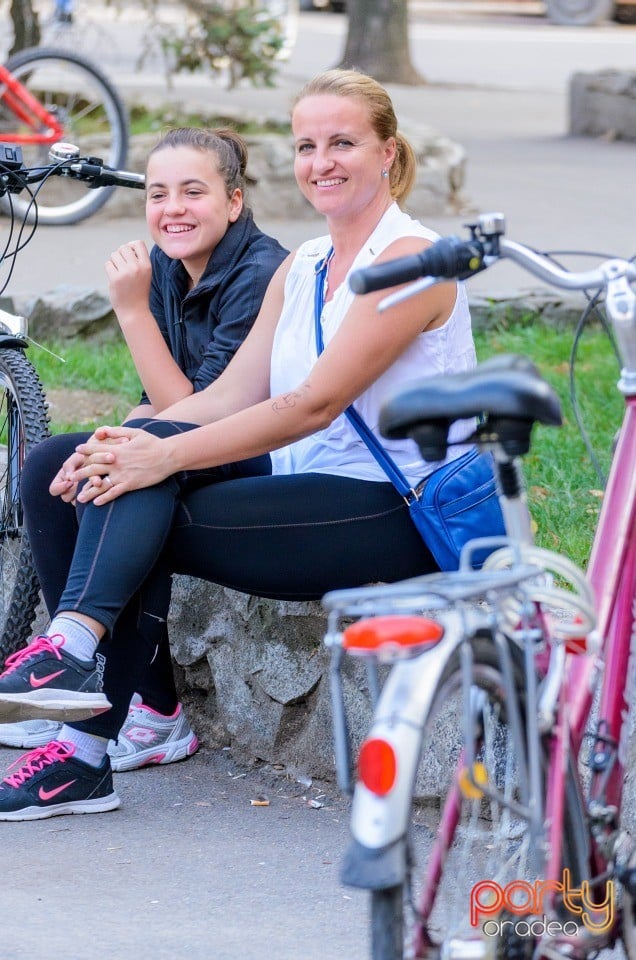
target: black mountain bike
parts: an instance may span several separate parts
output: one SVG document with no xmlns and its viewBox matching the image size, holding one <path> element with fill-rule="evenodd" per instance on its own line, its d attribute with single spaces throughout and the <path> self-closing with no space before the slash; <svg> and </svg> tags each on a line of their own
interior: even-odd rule
<svg viewBox="0 0 636 960">
<path fill-rule="evenodd" d="M 26 352 L 28 345 L 28 324 L 25 318 L 0 310 L 0 656 L 3 660 L 28 639 L 39 601 L 39 585 L 24 527 L 20 491 L 20 476 L 25 457 L 34 446 L 49 435 L 48 405 L 42 383 Z M 21 149 L 13 144 L 0 142 L 0 202 L 9 216 L 8 236 L 0 249 L 0 266 L 6 271 L 0 286 L 0 295 L 5 291 L 10 281 L 16 258 L 32 237 L 38 225 L 38 194 L 52 177 L 64 178 L 67 184 L 74 180 L 94 189 L 121 186 L 143 189 L 145 185 L 144 175 L 107 167 L 100 158 L 80 156 L 79 149 L 70 144 L 58 143 L 51 150 L 49 164 L 25 167 Z"/>
</svg>

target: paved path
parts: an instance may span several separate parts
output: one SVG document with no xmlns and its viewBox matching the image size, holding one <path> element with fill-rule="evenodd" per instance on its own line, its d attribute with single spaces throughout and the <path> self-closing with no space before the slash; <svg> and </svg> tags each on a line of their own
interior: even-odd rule
<svg viewBox="0 0 636 960">
<path fill-rule="evenodd" d="M 591 29 L 556 28 L 540 18 L 475 18 L 443 23 L 427 14 L 427 3 L 414 3 L 411 43 L 413 60 L 429 82 L 424 87 L 389 86 L 400 118 L 426 123 L 464 146 L 467 156 L 465 191 L 467 206 L 455 216 L 429 218 L 429 224 L 443 234 L 459 232 L 473 210 L 501 210 L 507 215 L 508 235 L 541 249 L 587 249 L 630 257 L 636 250 L 633 208 L 633 173 L 636 162 L 636 144 L 567 137 L 569 77 L 575 72 L 607 68 L 632 69 L 636 27 L 612 25 Z M 297 43 L 288 62 L 282 65 L 278 87 L 261 89 L 242 87 L 228 94 L 220 81 L 187 76 L 177 77 L 169 94 L 158 71 L 134 72 L 134 43 L 144 25 L 135 17 L 123 28 L 121 20 L 106 21 L 101 27 L 112 31 L 118 42 L 103 47 L 101 61 L 130 101 L 140 97 L 174 102 L 190 108 L 201 102 L 213 108 L 245 111 L 258 117 L 287 115 L 292 96 L 310 75 L 335 63 L 344 42 L 346 17 L 317 12 L 302 14 Z M 146 235 L 141 213 L 128 220 L 110 221 L 107 207 L 102 214 L 74 228 L 42 228 L 18 261 L 10 288 L 16 294 L 38 293 L 64 282 L 104 288 L 103 264 L 110 251 L 127 239 Z M 474 291 L 499 293 L 513 287 L 537 285 L 510 264 L 502 264 L 470 281 Z M 282 210 L 280 218 L 260 222 L 290 247 L 316 232 L 315 222 L 286 220 Z"/>
</svg>

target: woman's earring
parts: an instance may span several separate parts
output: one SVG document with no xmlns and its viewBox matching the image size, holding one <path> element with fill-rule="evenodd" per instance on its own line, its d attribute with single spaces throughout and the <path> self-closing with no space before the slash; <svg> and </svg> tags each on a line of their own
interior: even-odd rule
<svg viewBox="0 0 636 960">
<path fill-rule="evenodd" d="M 388 170 L 384 169 L 383 169 L 381 173 L 382 178 L 388 178 L 389 174 Z"/>
</svg>

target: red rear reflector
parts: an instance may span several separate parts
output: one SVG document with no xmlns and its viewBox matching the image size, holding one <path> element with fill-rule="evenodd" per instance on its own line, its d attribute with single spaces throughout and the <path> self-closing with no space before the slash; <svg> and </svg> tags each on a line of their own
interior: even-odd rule
<svg viewBox="0 0 636 960">
<path fill-rule="evenodd" d="M 565 641 L 565 648 L 568 653 L 577 655 L 584 654 L 594 654 L 598 652 L 599 646 L 599 637 L 594 629 L 587 634 L 583 633 L 579 636 L 566 636 Z M 573 619 L 574 624 L 583 626 L 584 622 L 581 615 L 576 615 Z"/>
<path fill-rule="evenodd" d="M 379 796 L 383 796 L 390 792 L 394 785 L 397 773 L 397 761 L 393 747 L 386 740 L 376 739 L 368 739 L 362 745 L 359 756 L 358 765 L 358 774 L 360 779 L 369 791 Z"/>
<path fill-rule="evenodd" d="M 443 637 L 443 628 L 439 623 L 422 617 L 407 615 L 391 615 L 360 620 L 343 631 L 343 648 L 350 653 L 359 654 L 372 654 L 382 652 L 393 652 L 398 655 L 418 652 L 421 647 L 437 643 Z"/>
</svg>

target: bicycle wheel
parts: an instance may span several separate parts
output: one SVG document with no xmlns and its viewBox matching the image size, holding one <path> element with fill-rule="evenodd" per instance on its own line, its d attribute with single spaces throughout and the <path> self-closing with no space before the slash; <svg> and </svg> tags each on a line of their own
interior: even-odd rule
<svg viewBox="0 0 636 960">
<path fill-rule="evenodd" d="M 110 81 L 92 62 L 77 54 L 51 48 L 30 48 L 17 54 L 6 64 L 9 70 L 46 109 L 55 115 L 64 128 L 63 140 L 75 144 L 83 155 L 99 156 L 108 166 L 120 168 L 125 166 L 128 144 L 128 122 L 124 104 Z M 37 192 L 38 217 L 41 223 L 52 225 L 72 224 L 91 216 L 106 203 L 114 187 L 91 189 L 70 178 L 50 177 Z M 12 134 L 29 132 L 18 128 L 19 120 L 0 97 L 0 139 L 11 141 Z M 48 163 L 49 145 L 34 145 L 22 144 L 24 162 L 28 167 Z M 25 216 L 30 200 L 28 196 L 13 197 L 13 208 L 21 216 Z M 6 198 L 2 201 L 5 211 L 9 203 Z"/>
<path fill-rule="evenodd" d="M 49 435 L 46 401 L 38 375 L 22 350 L 14 348 L 0 348 L 0 653 L 2 660 L 25 642 L 34 619 L 39 597 L 39 585 L 26 535 L 24 531 L 19 489 L 21 469 L 27 452 L 36 444 Z"/>
<path fill-rule="evenodd" d="M 503 889 L 515 880 L 532 885 L 540 878 L 529 840 L 526 820 L 506 803 L 518 803 L 530 776 L 508 722 L 504 683 L 493 641 L 485 634 L 473 641 L 474 660 L 470 698 L 475 757 L 474 780 L 487 771 L 487 786 L 497 794 L 494 800 L 476 790 L 466 778 L 461 782 L 463 747 L 461 671 L 458 654 L 450 660 L 440 682 L 422 731 L 422 753 L 413 796 L 408 844 L 408 876 L 403 884 L 384 890 L 371 891 L 371 935 L 373 960 L 385 960 L 494 957 L 530 960 L 534 944 L 533 937 L 516 935 L 523 928 L 502 924 L 499 910 L 487 928 L 483 923 L 490 918 L 481 914 L 478 925 L 471 924 L 471 902 L 475 907 L 476 885 L 489 880 Z M 583 808 L 575 778 L 569 777 L 564 865 L 570 867 L 574 880 L 587 875 L 584 853 L 586 846 Z M 521 664 L 514 664 L 515 682 L 522 698 L 523 686 Z"/>
</svg>

